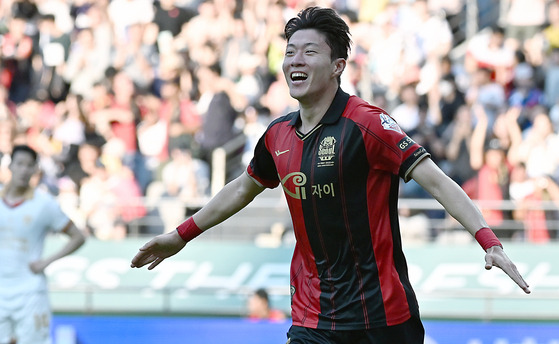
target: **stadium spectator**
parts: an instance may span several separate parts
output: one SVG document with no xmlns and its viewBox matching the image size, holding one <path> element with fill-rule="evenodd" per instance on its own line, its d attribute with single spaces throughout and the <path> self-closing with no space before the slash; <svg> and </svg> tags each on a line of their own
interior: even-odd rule
<svg viewBox="0 0 559 344">
<path fill-rule="evenodd" d="M 515 162 L 521 162 L 525 164 L 528 176 L 532 178 L 546 176 L 559 177 L 559 156 L 554 152 L 559 142 L 559 135 L 555 133 L 549 116 L 545 108 L 538 107 L 534 113 L 532 125 L 524 131 L 522 141 L 514 146 L 514 154 Z"/>
<path fill-rule="evenodd" d="M 537 87 L 534 79 L 535 75 L 533 67 L 525 62 L 516 65 L 514 68 L 513 88 L 508 98 L 509 106 L 514 107 L 522 106 L 524 108 L 528 110 L 538 105 L 545 105 L 545 100 L 543 91 Z"/>
<path fill-rule="evenodd" d="M 466 100 L 469 105 L 478 104 L 482 106 L 488 120 L 487 129 L 491 129 L 499 113 L 500 113 L 506 108 L 506 95 L 504 87 L 491 79 L 492 70 L 487 68 L 481 68 L 474 71 L 472 78 L 472 82 L 466 94 Z"/>
<path fill-rule="evenodd" d="M 244 112 L 243 132 L 247 140 L 244 148 L 243 159 L 244 166 L 249 164 L 258 141 L 261 136 L 265 131 L 269 122 L 270 122 L 268 110 L 266 109 L 257 109 L 253 107 L 248 107 Z"/>
<path fill-rule="evenodd" d="M 465 104 L 458 108 L 455 116 L 442 134 L 442 139 L 446 149 L 445 155 L 447 164 L 443 166 L 449 176 L 460 185 L 474 177 L 475 172 L 472 168 L 470 161 L 470 153 L 471 139 L 473 131 L 473 125 L 472 112 L 470 107 Z"/>
<path fill-rule="evenodd" d="M 177 6 L 177 0 L 162 0 L 154 2 L 155 10 L 154 17 L 151 25 L 155 26 L 157 31 L 156 36 L 160 37 L 161 40 L 164 35 L 170 34 L 173 38 L 178 36 L 183 31 L 184 27 L 191 19 L 197 15 L 196 11 L 189 8 L 185 8 Z"/>
<path fill-rule="evenodd" d="M 94 1 L 85 6 L 84 12 L 77 16 L 75 22 L 75 29 L 73 33 L 74 38 L 83 30 L 91 30 L 95 47 L 96 55 L 100 59 L 98 69 L 107 68 L 110 63 L 111 56 L 116 40 L 113 34 L 112 27 L 107 10 L 107 1 Z M 99 82 L 103 79 L 99 79 L 95 82 Z"/>
<path fill-rule="evenodd" d="M 16 129 L 15 121 L 11 118 L 5 117 L 0 119 L 0 185 L 6 184 L 9 180 L 10 175 L 9 166 L 11 159 L 10 157 L 13 146 L 13 141 L 15 134 L 15 127 Z"/>
<path fill-rule="evenodd" d="M 505 21 L 507 25 L 505 29 L 506 43 L 510 46 L 512 50 L 522 49 L 525 43 L 530 40 L 539 32 L 546 21 L 546 8 L 549 1 L 545 0 L 510 0 L 508 4 L 509 7 L 505 10 Z"/>
<path fill-rule="evenodd" d="M 510 237 L 512 233 L 507 228 L 507 221 L 511 219 L 511 213 L 509 209 L 502 210 L 501 205 L 509 199 L 510 176 L 513 164 L 510 160 L 509 155 L 520 140 L 516 124 L 520 109 L 514 107 L 506 113 L 498 116 L 493 127 L 488 130 L 489 119 L 481 105 L 475 104 L 472 109 L 477 121 L 471 136 L 470 147 L 470 160 L 471 168 L 477 171 L 475 176 L 464 183 L 463 187 L 470 197 L 490 204 L 482 205 L 481 210 L 489 225 L 497 231 L 504 237 Z"/>
<path fill-rule="evenodd" d="M 550 108 L 552 108 L 558 104 L 559 104 L 559 48 L 554 48 L 549 54 L 544 67 L 543 67 L 546 72 L 544 80 L 544 93 L 545 105 Z M 555 131 L 559 131 L 559 116 L 551 116 L 555 127 Z"/>
<path fill-rule="evenodd" d="M 296 108 L 296 103 L 293 98 L 289 97 L 289 95 L 286 82 L 282 72 L 277 72 L 275 80 L 271 83 L 266 92 L 260 99 L 260 103 L 270 111 L 270 119 L 272 120 L 277 118 L 284 114 L 293 110 Z"/>
<path fill-rule="evenodd" d="M 419 102 L 420 102 L 419 96 L 416 91 L 416 84 L 412 83 L 411 84 L 403 85 L 400 92 L 400 97 L 401 103 L 394 108 L 391 115 L 398 123 L 398 124 L 403 130 L 411 135 L 417 130 L 421 120 L 421 111 Z"/>
<path fill-rule="evenodd" d="M 155 175 L 161 164 L 168 158 L 168 154 L 167 150 L 169 133 L 168 132 L 169 127 L 167 121 L 159 115 L 159 110 L 161 106 L 161 100 L 155 96 L 147 94 L 137 98 L 138 100 L 142 115 L 142 119 L 137 125 L 138 154 L 141 154 L 145 160 L 145 167 L 149 170 L 151 175 Z"/>
<path fill-rule="evenodd" d="M 69 160 L 63 172 L 64 176 L 70 178 L 77 186 L 79 192 L 81 192 L 81 187 L 87 180 L 87 178 L 91 177 L 95 174 L 98 167 L 101 151 L 101 147 L 91 142 L 87 141 L 79 145 L 75 158 Z"/>
<path fill-rule="evenodd" d="M 512 169 L 511 178 L 509 189 L 510 198 L 515 204 L 515 208 L 512 213 L 514 220 L 521 222 L 523 224 L 522 239 L 529 242 L 536 243 L 543 243 L 548 242 L 550 238 L 546 218 L 546 212 L 541 208 L 544 197 L 543 193 L 546 187 L 555 183 L 549 178 L 529 178 L 526 172 L 526 168 L 523 163 L 519 163 Z M 518 232 L 514 232 L 513 238 L 519 236 Z"/>
<path fill-rule="evenodd" d="M 0 82 L 0 119 L 5 119 L 9 118 L 15 121 L 16 117 L 16 104 L 9 99 L 9 90 L 4 86 Z"/>
<path fill-rule="evenodd" d="M 281 68 L 284 44 L 283 29 L 285 21 L 310 1 L 214 0 L 210 1 L 148 0 L 90 1 L 69 2 L 56 0 L 42 1 L 2 1 L 0 8 L 0 33 L 3 50 L 14 50 L 17 35 L 23 38 L 17 46 L 24 59 L 2 56 L 0 114 L 14 117 L 12 141 L 27 142 L 39 151 L 44 174 L 42 181 L 55 193 L 71 161 L 77 163 L 77 146 L 72 142 L 69 152 L 60 148 L 62 128 L 68 128 L 67 118 L 81 118 L 83 129 L 72 131 L 76 139 L 82 131 L 86 142 L 102 148 L 116 126 L 138 132 L 144 109 L 144 99 L 157 97 L 162 102 L 158 116 L 168 125 L 166 138 L 168 146 L 157 159 L 162 166 L 169 158 L 169 151 L 175 147 L 189 149 L 194 156 L 199 156 L 197 145 L 202 133 L 202 117 L 206 112 L 210 97 L 204 96 L 196 74 L 200 67 L 221 66 L 220 81 L 236 114 L 243 114 L 251 107 L 271 114 L 260 118 L 268 123 L 298 107 L 289 95 Z M 541 26 L 522 26 L 540 14 L 541 0 L 537 12 L 513 21 L 507 21 L 527 0 L 515 0 L 501 14 L 500 28 L 484 28 L 485 18 L 479 18 L 480 30 L 472 37 L 461 36 L 467 19 L 461 15 L 471 8 L 462 1 L 325 1 L 315 2 L 335 9 L 347 20 L 353 33 L 354 49 L 342 78 L 343 89 L 391 112 L 402 103 L 398 96 L 406 84 L 417 84 L 416 95 L 420 97 L 421 115 L 431 114 L 436 125 L 434 135 L 430 125 L 421 125 L 421 137 L 434 143 L 451 141 L 444 132 L 462 102 L 460 94 L 465 93 L 468 103 L 481 102 L 492 119 L 487 128 L 489 134 L 504 130 L 498 115 L 511 107 L 509 99 L 521 104 L 520 127 L 527 132 L 535 118 L 531 98 L 525 98 L 514 84 L 515 69 L 519 76 L 526 65 L 532 66 L 532 87 L 545 93 L 545 105 L 556 132 L 559 127 L 559 109 L 556 82 L 559 51 L 555 47 L 559 8 L 555 2 L 546 1 L 548 22 Z M 146 157 L 128 133 L 124 137 L 131 147 L 124 161 L 132 169 L 144 195 L 156 176 L 145 164 Z M 97 115 L 113 111 L 118 98 L 126 98 L 135 119 L 127 123 Z M 458 158 L 443 155 L 432 145 L 431 153 L 446 171 L 458 171 L 467 151 L 461 150 Z M 530 30 L 537 33 L 515 49 L 508 39 L 514 26 L 518 33 Z M 455 43 L 465 38 L 466 54 L 463 58 L 460 46 L 445 56 L 452 46 L 451 33 Z M 122 90 L 131 90 L 131 86 L 122 86 L 120 72 L 131 78 L 134 90 L 124 97 Z M 243 133 L 242 123 L 237 115 L 234 127 Z M 12 85 L 16 68 L 22 76 Z M 496 10 L 499 4 L 493 2 L 487 5 Z M 461 17 L 461 26 L 450 22 Z M 448 88 L 449 75 L 456 81 Z"/>
<path fill-rule="evenodd" d="M 130 26 L 135 25 L 145 26 L 152 22 L 154 17 L 154 9 L 152 0 L 113 0 L 108 3 L 107 11 L 108 17 L 112 23 L 113 31 L 113 36 L 115 40 L 115 45 L 118 46 L 125 43 L 127 39 L 127 33 Z"/>
<path fill-rule="evenodd" d="M 468 43 L 464 62 L 467 72 L 472 74 L 478 69 L 486 69 L 492 71 L 491 79 L 502 85 L 509 83 L 511 79 L 511 69 L 514 64 L 514 49 L 505 45 L 505 32 L 503 28 L 498 26 L 494 26 L 491 28 L 478 32 Z"/>
<path fill-rule="evenodd" d="M 458 89 L 454 75 L 450 73 L 446 73 L 441 77 L 436 90 L 431 92 L 429 101 L 435 103 L 429 103 L 430 111 L 434 112 L 433 117 L 438 119 L 438 122 L 436 126 L 437 135 L 442 136 L 444 132 L 457 115 L 458 110 L 465 104 L 465 97 L 462 91 Z M 435 96 L 432 95 L 434 92 Z"/>
<path fill-rule="evenodd" d="M 127 232 L 139 232 L 139 227 L 138 220 L 146 215 L 146 209 L 140 198 L 143 194 L 141 186 L 135 177 L 133 170 L 129 166 L 125 164 L 126 159 L 125 157 L 127 153 L 125 143 L 117 137 L 113 137 L 103 147 L 100 159 L 104 165 L 108 176 L 107 181 L 108 191 L 112 194 L 115 201 L 113 205 L 116 209 L 119 223 L 126 227 Z"/>
<path fill-rule="evenodd" d="M 249 319 L 257 321 L 266 320 L 274 322 L 278 322 L 286 320 L 286 315 L 281 311 L 272 307 L 268 291 L 263 288 L 259 288 L 249 297 L 247 301 L 247 305 L 248 315 Z"/>
<path fill-rule="evenodd" d="M 105 70 L 109 67 L 110 57 L 103 49 L 98 49 L 98 44 L 95 38 L 94 33 L 91 28 L 84 28 L 77 33 L 77 37 L 72 43 L 69 56 L 63 74 L 65 80 L 70 86 L 70 92 L 80 95 L 85 98 L 89 97 L 95 83 L 101 80 L 105 75 Z"/>
<path fill-rule="evenodd" d="M 164 233 L 169 232 L 175 229 L 176 223 L 182 220 L 186 214 L 190 214 L 193 210 L 197 210 L 197 202 L 208 197 L 210 190 L 210 172 L 207 164 L 203 161 L 194 157 L 192 153 L 189 149 L 182 147 L 175 147 L 170 149 L 170 158 L 161 169 L 161 177 L 151 183 L 146 195 L 158 200 L 157 205 L 158 213 L 164 224 Z"/>
<path fill-rule="evenodd" d="M 0 48 L 1 68 L 1 81 L 3 86 L 9 89 L 9 100 L 18 103 L 24 102 L 29 96 L 31 88 L 33 42 L 32 38 L 27 33 L 26 27 L 29 23 L 27 18 L 22 14 L 17 13 L 14 17 L 8 19 L 8 30 L 3 36 L 2 43 Z"/>
<path fill-rule="evenodd" d="M 126 227 L 117 224 L 118 217 L 116 197 L 110 192 L 109 177 L 105 167 L 100 160 L 97 160 L 94 167 L 88 170 L 88 175 L 81 181 L 79 193 L 79 198 L 80 210 L 86 224 L 86 229 L 95 237 L 101 240 L 114 240 L 123 239 L 126 235 Z M 80 149 L 89 149 L 87 145 Z"/>
<path fill-rule="evenodd" d="M 181 75 L 174 79 L 164 81 L 161 87 L 160 93 L 162 101 L 159 111 L 159 115 L 167 124 L 169 133 L 167 145 L 167 151 L 163 158 L 167 158 L 170 151 L 176 148 L 183 148 L 191 150 L 196 157 L 199 153 L 199 142 L 197 142 L 196 136 L 202 125 L 202 119 L 196 107 L 196 103 L 191 99 L 192 86 L 185 86 L 186 83 L 192 84 L 192 78 L 190 72 L 186 70 Z"/>
<path fill-rule="evenodd" d="M 2 7 L 6 7 L 4 13 L 7 17 L 12 16 L 21 16 L 27 20 L 31 20 L 35 18 L 39 13 L 37 5 L 34 1 L 28 0 L 17 0 L 13 1 L 8 1 L 2 2 Z"/>
<path fill-rule="evenodd" d="M 239 96 L 232 93 L 234 90 L 234 85 L 231 81 L 221 77 L 221 73 L 218 65 L 211 66 L 199 66 L 196 72 L 197 79 L 199 83 L 198 88 L 200 92 L 200 98 L 198 104 L 198 110 L 202 117 L 202 127 L 199 133 L 199 139 L 201 152 L 200 157 L 211 166 L 211 153 L 217 148 L 228 142 L 238 135 L 239 131 L 235 126 L 235 122 L 238 116 L 237 111 L 233 105 L 234 99 Z"/>
<path fill-rule="evenodd" d="M 33 60 L 34 82 L 32 89 L 32 94 L 39 99 L 52 101 L 56 103 L 65 99 L 68 93 L 68 85 L 63 76 L 63 69 L 68 58 L 71 44 L 71 38 L 69 34 L 61 30 L 56 24 L 54 15 L 43 15 L 39 20 L 39 27 L 38 37 L 34 40 L 38 42 L 38 50 Z"/>
<path fill-rule="evenodd" d="M 116 46 L 112 56 L 111 66 L 117 70 L 126 73 L 138 90 L 149 90 L 155 76 L 155 69 L 158 59 L 156 48 L 153 42 L 155 38 L 152 33 L 146 30 L 146 26 L 138 23 L 130 24 L 126 29 L 126 38 Z"/>
<path fill-rule="evenodd" d="M 143 193 L 153 178 L 152 173 L 146 168 L 145 158 L 138 150 L 137 124 L 141 122 L 141 116 L 139 104 L 136 99 L 136 88 L 132 80 L 125 71 L 118 71 L 114 77 L 112 85 L 112 91 L 114 95 L 113 102 L 108 108 L 95 111 L 91 116 L 95 121 L 96 128 L 104 137 L 107 141 L 113 139 L 121 140 L 124 145 L 125 151 L 122 157 L 122 163 L 131 170 Z"/>
<path fill-rule="evenodd" d="M 420 66 L 433 59 L 437 61 L 442 57 L 448 55 L 452 46 L 452 33 L 449 24 L 440 13 L 432 13 L 429 8 L 428 0 L 416 0 L 413 4 L 413 20 L 415 23 L 408 23 L 405 25 L 416 26 L 414 33 L 416 37 L 415 41 L 422 57 L 422 60 L 419 64 Z"/>
<path fill-rule="evenodd" d="M 542 31 L 547 46 L 549 51 L 559 48 L 559 4 L 556 2 L 551 2 L 548 8 L 547 15 L 548 21 Z"/>
<path fill-rule="evenodd" d="M 253 51 L 254 48 L 252 38 L 247 31 L 247 23 L 241 18 L 234 18 L 233 21 L 231 30 L 228 34 L 220 58 L 220 63 L 222 70 L 222 75 L 227 78 L 233 80 L 237 80 L 241 73 L 240 69 L 244 67 L 245 62 L 244 58 L 249 57 L 255 58 L 264 57 L 261 54 L 256 57 Z M 259 61 L 254 67 L 246 68 L 250 70 L 258 67 L 261 63 L 266 61 L 262 58 L 263 61 Z M 255 65 L 254 63 L 250 63 L 249 66 Z"/>
</svg>

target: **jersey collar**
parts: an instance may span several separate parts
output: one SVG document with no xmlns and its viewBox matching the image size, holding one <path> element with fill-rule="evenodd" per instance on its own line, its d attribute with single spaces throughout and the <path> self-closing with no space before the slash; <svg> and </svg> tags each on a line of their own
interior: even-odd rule
<svg viewBox="0 0 559 344">
<path fill-rule="evenodd" d="M 350 97 L 350 95 L 346 93 L 339 87 L 332 102 L 330 106 L 318 124 L 332 124 L 336 122 L 342 115 L 346 107 L 348 101 Z M 300 121 L 300 111 L 297 111 L 297 115 L 288 123 L 292 126 L 296 126 Z"/>
<path fill-rule="evenodd" d="M 34 194 L 34 189 L 33 187 L 29 187 L 25 192 L 23 196 L 23 200 L 28 200 L 33 198 Z M 9 187 L 5 186 L 0 189 L 0 197 L 1 199 L 5 199 L 7 192 L 8 188 Z"/>
</svg>

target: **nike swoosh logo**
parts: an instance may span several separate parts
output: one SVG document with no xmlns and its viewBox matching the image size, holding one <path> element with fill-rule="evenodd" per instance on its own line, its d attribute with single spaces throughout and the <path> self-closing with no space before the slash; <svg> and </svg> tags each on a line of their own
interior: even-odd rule
<svg viewBox="0 0 559 344">
<path fill-rule="evenodd" d="M 283 151 L 276 150 L 275 152 L 276 156 L 279 156 L 290 151 L 288 150 L 290 149 Z"/>
</svg>

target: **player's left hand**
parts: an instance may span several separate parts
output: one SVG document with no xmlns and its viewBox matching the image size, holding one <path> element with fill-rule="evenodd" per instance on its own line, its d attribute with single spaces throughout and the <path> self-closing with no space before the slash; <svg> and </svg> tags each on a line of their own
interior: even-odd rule
<svg viewBox="0 0 559 344">
<path fill-rule="evenodd" d="M 509 258 L 505 253 L 501 246 L 493 246 L 488 249 L 485 258 L 486 263 L 485 267 L 488 271 L 494 266 L 498 267 L 504 271 L 526 294 L 530 294 L 531 292 L 527 283 L 520 274 L 517 269 L 515 265 Z"/>
<path fill-rule="evenodd" d="M 154 268 L 165 259 L 179 252 L 187 243 L 178 235 L 177 231 L 171 231 L 171 232 L 159 235 L 154 238 L 139 249 L 139 251 L 131 261 L 131 268 L 137 267 L 139 268 L 149 264 L 148 271 Z"/>
<path fill-rule="evenodd" d="M 48 266 L 48 262 L 47 262 L 44 260 L 36 260 L 38 261 L 31 262 L 29 265 L 30 269 L 33 273 L 38 274 L 43 273 L 47 266 Z"/>
</svg>

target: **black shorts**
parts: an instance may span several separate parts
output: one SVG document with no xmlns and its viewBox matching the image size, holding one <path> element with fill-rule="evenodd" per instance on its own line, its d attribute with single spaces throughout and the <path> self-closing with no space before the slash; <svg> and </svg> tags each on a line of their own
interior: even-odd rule
<svg viewBox="0 0 559 344">
<path fill-rule="evenodd" d="M 298 326 L 291 326 L 287 334 L 288 339 L 286 344 L 396 344 L 424 344 L 425 331 L 420 319 L 415 316 L 403 323 L 398 325 L 375 328 L 367 330 L 335 330 L 337 331 L 307 328 Z"/>
</svg>

